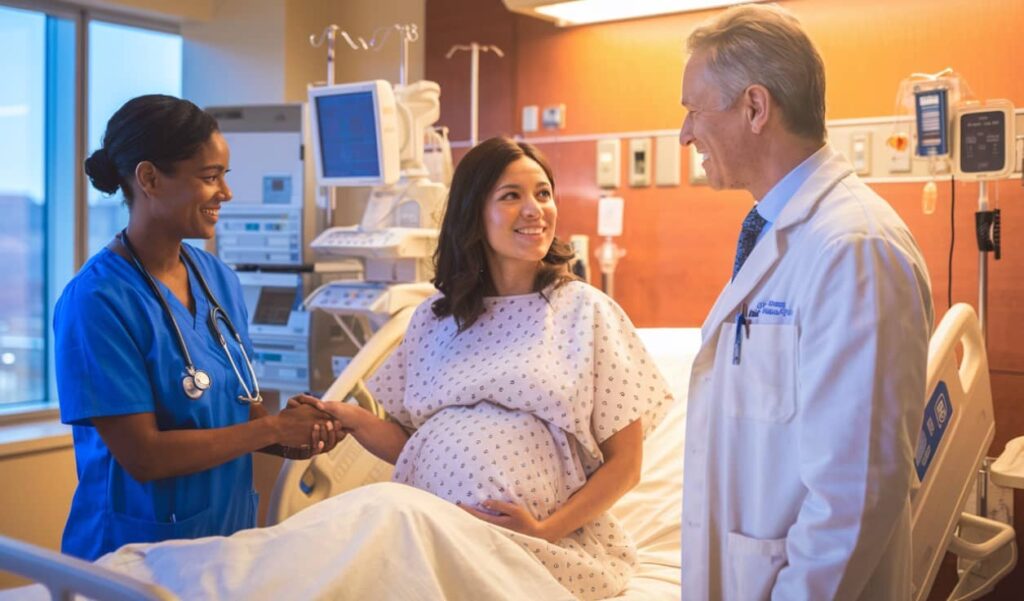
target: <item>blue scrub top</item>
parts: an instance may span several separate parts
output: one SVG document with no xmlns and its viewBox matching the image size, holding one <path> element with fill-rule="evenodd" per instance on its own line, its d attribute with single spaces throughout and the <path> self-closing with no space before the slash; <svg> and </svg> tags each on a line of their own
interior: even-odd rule
<svg viewBox="0 0 1024 601">
<path fill-rule="evenodd" d="M 220 428 L 248 421 L 250 408 L 235 399 L 243 391 L 220 345 L 215 342 L 206 324 L 211 305 L 190 269 L 189 283 L 196 308 L 195 316 L 161 283 L 157 284 L 171 308 L 196 367 L 210 374 L 213 384 L 200 399 L 188 399 L 183 390 L 184 360 L 166 313 L 133 263 L 105 248 L 89 260 L 66 287 L 56 305 L 54 321 L 57 382 L 62 422 L 72 425 L 79 481 L 63 536 L 62 551 L 90 561 L 127 543 L 230 534 L 254 526 L 258 497 L 252 486 L 252 457 L 247 454 L 203 472 L 147 482 L 136 481 L 114 458 L 90 421 L 95 417 L 154 412 L 159 430 Z M 247 329 L 248 318 L 238 277 L 213 255 L 190 247 L 189 251 L 214 294 L 242 336 L 249 356 L 253 356 Z M 247 379 L 248 374 L 233 338 L 222 324 L 229 348 Z"/>
</svg>

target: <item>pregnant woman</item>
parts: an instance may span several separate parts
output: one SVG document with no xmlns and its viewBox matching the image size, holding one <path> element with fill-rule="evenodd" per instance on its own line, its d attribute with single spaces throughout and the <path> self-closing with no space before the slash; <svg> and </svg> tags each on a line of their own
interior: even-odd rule
<svg viewBox="0 0 1024 601">
<path fill-rule="evenodd" d="M 495 525 L 538 558 L 566 589 L 583 599 L 612 597 L 626 586 L 635 564 L 635 549 L 629 536 L 607 510 L 640 479 L 643 439 L 670 406 L 669 389 L 623 311 L 601 292 L 573 277 L 568 268 L 572 251 L 554 236 L 557 214 L 551 170 L 535 147 L 505 138 L 491 138 L 473 149 L 458 163 L 440 236 L 435 283 L 441 293 L 419 305 L 402 344 L 375 375 L 368 386 L 393 419 L 385 422 L 353 404 L 309 402 L 334 415 L 370 452 L 395 465 L 394 480 L 430 492 Z"/>
</svg>

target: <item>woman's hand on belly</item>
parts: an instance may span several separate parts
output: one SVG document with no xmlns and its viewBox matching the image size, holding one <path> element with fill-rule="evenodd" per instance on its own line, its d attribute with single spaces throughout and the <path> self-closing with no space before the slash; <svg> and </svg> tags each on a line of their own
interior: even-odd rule
<svg viewBox="0 0 1024 601">
<path fill-rule="evenodd" d="M 549 537 L 548 531 L 543 520 L 538 520 L 523 506 L 496 500 L 488 500 L 483 502 L 485 511 L 460 503 L 459 507 L 478 518 L 493 524 L 530 536 L 543 539 L 553 543 L 557 541 Z"/>
</svg>

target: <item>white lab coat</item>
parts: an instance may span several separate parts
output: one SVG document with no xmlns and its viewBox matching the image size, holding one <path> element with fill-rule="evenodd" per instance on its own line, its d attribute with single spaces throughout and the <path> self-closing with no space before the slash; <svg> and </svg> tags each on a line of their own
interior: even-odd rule
<svg viewBox="0 0 1024 601">
<path fill-rule="evenodd" d="M 856 177 L 847 161 L 829 148 L 829 157 L 790 199 L 736 277 L 722 292 L 702 328 L 703 345 L 693 365 L 689 391 L 683 494 L 682 581 L 684 600 L 830 599 L 907 599 L 910 595 L 910 491 L 913 452 L 923 413 L 928 340 L 934 320 L 926 265 L 910 233 L 889 205 Z M 737 315 L 744 302 L 751 310 L 749 334 L 741 340 L 739 365 L 733 364 Z"/>
</svg>

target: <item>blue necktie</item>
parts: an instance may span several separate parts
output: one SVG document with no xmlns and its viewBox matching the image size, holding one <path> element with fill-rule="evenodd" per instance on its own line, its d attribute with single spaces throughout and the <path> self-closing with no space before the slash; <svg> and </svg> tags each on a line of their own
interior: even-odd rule
<svg viewBox="0 0 1024 601">
<path fill-rule="evenodd" d="M 755 205 L 746 216 L 743 222 L 737 245 L 732 277 L 735 279 L 736 275 L 746 260 L 756 244 L 759 235 L 767 222 L 757 211 L 757 205 Z"/>
</svg>

